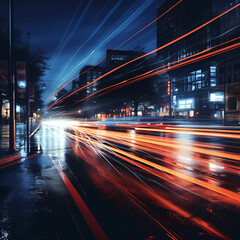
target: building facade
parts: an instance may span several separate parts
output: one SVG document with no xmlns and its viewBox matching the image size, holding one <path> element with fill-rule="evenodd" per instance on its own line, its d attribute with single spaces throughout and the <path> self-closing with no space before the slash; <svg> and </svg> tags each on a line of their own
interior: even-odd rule
<svg viewBox="0 0 240 240">
<path fill-rule="evenodd" d="M 116 67 L 122 64 L 123 63 L 135 58 L 140 55 L 139 54 L 137 51 L 133 51 L 117 50 L 107 49 L 106 58 L 106 69 L 108 69 L 108 70 Z"/>
<path fill-rule="evenodd" d="M 218 80 L 218 84 L 222 87 L 225 97 L 225 122 L 231 124 L 240 124 L 240 56 L 239 49 L 234 50 L 236 51 L 231 51 L 223 55 L 222 59 L 218 61 L 217 76 Z M 219 24 L 220 25 L 219 32 L 221 43 L 228 41 L 235 43 L 239 41 L 240 35 L 240 11 L 239 7 L 229 13 L 225 15 L 220 19 Z M 229 0 L 231 1 L 223 0 L 214 0 L 214 11 L 219 14 L 240 3 L 240 0 Z M 236 41 L 233 41 L 232 40 L 236 39 Z"/>
<path fill-rule="evenodd" d="M 164 48 L 158 52 L 158 58 L 161 63 L 168 71 L 169 76 L 163 84 L 162 94 L 167 94 L 170 80 L 170 91 L 169 98 L 164 98 L 163 106 L 169 106 L 168 111 L 170 116 L 222 119 L 227 112 L 227 92 L 229 80 L 237 82 L 239 72 L 233 72 L 231 77 L 226 79 L 230 72 L 230 68 L 236 70 L 238 65 L 237 57 L 230 59 L 226 61 L 228 54 L 200 61 L 190 64 L 185 64 L 185 66 L 171 70 L 172 66 L 186 60 L 199 55 L 204 51 L 233 38 L 239 36 L 239 29 L 236 30 L 239 23 L 239 8 L 237 14 L 237 10 L 231 12 L 223 18 L 208 25 L 168 47 Z M 189 0 L 183 0 L 181 3 L 158 20 L 157 27 L 157 47 L 159 48 L 196 28 L 216 16 L 225 11 L 239 1 L 232 1 L 197 0 L 193 1 Z M 170 0 L 163 3 L 158 9 L 158 16 L 160 16 L 178 1 Z M 234 65 L 222 71 L 224 65 Z M 235 105 L 239 105 L 234 103 L 232 109 Z"/>
<path fill-rule="evenodd" d="M 102 76 L 105 70 L 103 67 L 87 65 L 80 71 L 79 81 L 78 86 L 81 87 L 85 86 L 98 78 Z M 83 92 L 83 97 L 86 97 L 92 94 L 98 90 L 99 81 L 97 81 L 92 84 L 86 87 L 86 88 Z"/>
</svg>

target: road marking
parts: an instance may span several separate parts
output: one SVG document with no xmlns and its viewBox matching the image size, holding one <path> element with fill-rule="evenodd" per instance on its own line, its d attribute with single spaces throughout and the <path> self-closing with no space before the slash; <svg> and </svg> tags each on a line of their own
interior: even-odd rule
<svg viewBox="0 0 240 240">
<path fill-rule="evenodd" d="M 75 202 L 83 216 L 90 228 L 96 239 L 101 240 L 107 240 L 108 238 L 104 231 L 102 229 L 93 215 L 90 211 L 85 203 L 72 184 L 66 175 L 61 168 L 57 160 L 53 160 L 53 155 L 50 154 L 49 156 L 54 164 L 57 170 L 68 190 Z"/>
</svg>

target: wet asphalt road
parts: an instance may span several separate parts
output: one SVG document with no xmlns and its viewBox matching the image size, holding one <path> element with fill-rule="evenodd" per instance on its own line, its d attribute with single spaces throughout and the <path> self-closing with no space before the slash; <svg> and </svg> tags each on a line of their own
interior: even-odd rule
<svg viewBox="0 0 240 240">
<path fill-rule="evenodd" d="M 239 226 L 238 222 L 240 214 L 239 155 L 239 135 L 238 130 L 219 129 L 212 132 L 202 128 L 185 130 L 180 128 L 162 128 L 155 126 L 121 126 L 117 128 L 99 127 L 93 124 L 64 127 L 60 125 L 43 125 L 32 141 L 32 155 L 20 163 L 0 170 L 0 222 L 1 226 L 0 239 L 240 239 Z"/>
</svg>

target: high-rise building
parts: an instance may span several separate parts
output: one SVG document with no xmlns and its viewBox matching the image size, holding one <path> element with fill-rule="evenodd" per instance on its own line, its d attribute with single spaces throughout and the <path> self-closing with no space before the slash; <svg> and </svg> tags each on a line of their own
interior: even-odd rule
<svg viewBox="0 0 240 240">
<path fill-rule="evenodd" d="M 92 82 L 101 76 L 102 76 L 103 73 L 105 69 L 103 67 L 87 65 L 80 71 L 79 82 L 79 87 L 85 86 L 88 84 L 89 84 L 91 85 L 87 86 L 85 90 L 83 92 L 83 96 L 86 97 L 93 93 L 97 91 L 99 83 L 99 81 L 97 81 L 92 84 L 89 83 L 91 83 Z"/>
<path fill-rule="evenodd" d="M 127 61 L 136 58 L 138 55 L 139 57 L 139 52 L 135 51 L 116 50 L 107 49 L 106 58 L 106 69 L 111 69 L 118 66 Z"/>
<path fill-rule="evenodd" d="M 224 54 L 221 59 L 218 60 L 217 77 L 219 86 L 222 86 L 225 98 L 225 122 L 231 124 L 240 124 L 240 58 L 240 54 L 238 49 L 235 51 L 230 51 Z M 229 13 L 220 18 L 219 25 L 219 30 L 218 35 L 220 38 L 220 43 L 223 43 L 227 41 L 231 41 L 236 44 L 236 41 L 232 41 L 233 39 L 237 38 L 237 41 L 239 41 L 240 35 L 240 12 L 239 7 Z M 220 14 L 225 11 L 231 8 L 240 3 L 240 0 L 214 0 L 214 8 L 215 14 Z"/>
<path fill-rule="evenodd" d="M 72 83 L 72 90 L 77 89 L 79 86 L 79 80 L 73 80 Z"/>
<path fill-rule="evenodd" d="M 169 115 L 175 116 L 202 117 L 211 117 L 215 119 L 222 119 L 224 116 L 225 99 L 223 81 L 227 84 L 226 79 L 222 81 L 220 72 L 224 72 L 221 68 L 221 64 L 225 64 L 223 55 L 184 66 L 175 70 L 171 70 L 172 63 L 177 64 L 183 60 L 210 48 L 220 43 L 233 38 L 239 35 L 239 30 L 234 29 L 239 25 L 239 8 L 238 13 L 234 11 L 230 13 L 225 17 L 206 26 L 173 44 L 158 51 L 158 58 L 162 66 L 169 70 L 169 77 L 166 81 L 162 83 L 163 87 L 162 90 L 166 97 L 166 101 L 162 104 L 169 105 Z M 191 31 L 226 10 L 235 5 L 237 1 L 193 0 L 184 0 L 174 8 L 158 19 L 157 28 L 157 47 L 159 48 Z M 177 0 L 167 0 L 158 9 L 158 16 L 160 16 L 173 5 L 177 3 Z M 237 62 L 232 60 L 233 68 L 237 69 Z M 234 72 L 232 78 L 238 79 L 238 73 Z M 167 98 L 169 82 L 170 82 L 170 93 Z M 233 107 L 237 104 L 233 103 Z"/>
</svg>

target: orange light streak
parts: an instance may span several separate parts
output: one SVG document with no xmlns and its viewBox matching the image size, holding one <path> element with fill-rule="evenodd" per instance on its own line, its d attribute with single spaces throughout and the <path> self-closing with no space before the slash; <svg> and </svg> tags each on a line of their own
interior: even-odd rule
<svg viewBox="0 0 240 240">
<path fill-rule="evenodd" d="M 68 190 L 75 202 L 81 212 L 83 216 L 90 228 L 96 239 L 101 240 L 107 240 L 109 239 L 99 224 L 90 211 L 85 203 L 72 184 L 66 175 L 61 168 L 56 160 L 51 159 L 55 166 L 59 174 L 62 179 Z"/>
<path fill-rule="evenodd" d="M 224 239 L 228 239 L 226 237 L 222 235 L 219 231 L 215 230 L 214 228 L 210 226 L 210 224 L 198 218 L 193 216 L 188 212 L 175 205 L 169 201 L 165 199 L 153 192 L 150 192 L 148 189 L 148 193 L 151 195 L 154 195 L 154 198 L 161 202 L 163 204 L 169 209 L 170 209 L 176 212 L 182 216 L 189 219 L 189 220 L 215 234 L 219 236 Z M 134 161 L 121 155 L 115 153 L 117 157 L 121 158 L 130 163 L 158 177 L 162 178 L 164 177 L 158 175 L 160 174 L 149 167 L 142 164 Z"/>
<path fill-rule="evenodd" d="M 177 127 L 178 128 L 170 127 L 166 127 L 166 129 L 176 130 L 187 131 L 194 131 L 199 130 L 197 131 L 212 132 L 224 132 L 231 133 L 235 133 L 239 134 L 240 132 L 235 130 L 229 130 L 219 129 L 221 130 L 217 129 L 201 129 L 195 128 L 183 127 L 185 128 Z"/>
<path fill-rule="evenodd" d="M 154 129 L 152 128 L 135 128 L 135 130 L 148 131 L 157 132 L 161 132 L 178 133 L 184 134 L 199 135 L 203 136 L 220 137 L 227 138 L 240 139 L 240 135 L 234 134 L 215 133 L 209 132 L 198 132 L 190 130 L 189 131 L 181 129 L 179 131 L 173 130 Z M 184 131 L 181 131 L 182 130 Z"/>
<path fill-rule="evenodd" d="M 181 145 L 186 145 L 196 147 L 202 147 L 197 149 L 199 154 L 201 152 L 201 148 L 214 149 L 223 149 L 223 147 L 215 144 L 207 144 L 195 142 L 186 141 L 182 141 L 171 139 L 167 139 L 164 137 L 159 137 L 153 136 L 149 137 L 145 135 L 134 134 L 134 138 L 128 133 L 122 133 L 106 130 L 108 131 L 90 130 L 76 127 L 72 127 L 73 130 L 77 132 L 79 131 L 84 132 L 91 135 L 91 137 L 96 136 L 112 142 L 113 141 L 122 144 L 128 144 L 132 145 L 133 138 L 135 147 L 138 146 L 139 149 L 162 155 L 169 158 L 169 152 L 172 154 L 172 149 L 173 145 L 171 145 L 168 149 L 166 144 L 163 147 L 159 148 L 161 146 L 161 142 L 168 144 L 173 144 L 180 147 L 174 147 L 180 150 L 182 149 Z M 238 169 L 232 168 L 232 165 L 220 163 L 222 167 L 223 165 L 226 171 L 235 174 L 240 175 L 240 168 L 236 166 L 234 167 Z M 204 164 L 204 166 L 210 166 L 207 164 L 205 164 L 206 160 L 200 157 L 190 156 L 199 164 L 200 162 Z M 189 157 L 189 154 L 182 152 L 177 152 L 177 156 L 182 156 Z M 221 155 L 222 153 L 224 157 L 224 152 L 220 151 Z M 149 140 L 154 142 L 150 143 Z M 164 154 L 166 151 L 168 154 Z M 196 169 L 196 166 L 192 167 Z M 175 159 L 176 156 L 172 157 Z M 188 150 L 193 150 L 192 148 Z M 186 164 L 185 164 L 187 166 L 191 166 Z M 175 160 L 174 165 L 175 167 Z"/>
<path fill-rule="evenodd" d="M 105 188 L 107 181 L 126 195 L 139 207 L 144 211 L 144 213 L 155 221 L 161 226 L 160 222 L 152 216 L 146 204 L 138 197 L 148 198 L 154 200 L 154 206 L 157 202 L 158 206 L 172 210 L 185 218 L 189 221 L 213 234 L 215 234 L 221 238 L 228 239 L 221 232 L 214 228 L 214 225 L 201 219 L 190 211 L 186 210 L 184 204 L 182 209 L 175 199 L 167 197 L 176 194 L 170 192 L 165 194 L 156 188 L 152 188 L 123 173 L 125 178 L 123 181 L 123 175 L 115 176 L 104 163 L 99 157 L 99 161 L 95 161 L 93 155 L 87 155 L 86 153 L 90 149 L 90 154 L 94 150 L 97 159 L 99 156 L 99 152 L 110 154 L 115 156 L 119 159 L 121 159 L 135 167 L 143 171 L 165 180 L 171 184 L 199 197 L 204 198 L 208 201 L 214 203 L 219 201 L 226 202 L 239 206 L 240 198 L 236 204 L 236 199 L 240 195 L 221 187 L 214 185 L 222 183 L 219 181 L 215 183 L 214 178 L 199 175 L 202 180 L 199 181 L 198 177 L 194 177 L 190 176 L 190 181 L 188 178 L 190 173 L 182 172 L 181 168 L 170 170 L 174 172 L 165 171 L 166 165 L 162 166 L 158 164 L 157 159 L 154 159 L 155 164 L 141 157 L 141 158 L 128 152 L 125 147 L 117 148 L 111 142 L 125 144 L 129 148 L 128 143 L 132 140 L 136 141 L 131 145 L 136 147 L 136 149 L 149 151 L 149 147 L 160 151 L 155 152 L 161 154 L 161 149 L 155 144 L 141 142 L 140 137 L 146 140 L 149 139 L 155 142 L 161 141 L 164 138 L 157 136 L 149 136 L 126 132 L 117 132 L 113 131 L 92 129 L 95 123 L 87 125 L 87 124 L 69 127 L 79 136 L 66 132 L 69 137 L 84 144 L 84 151 L 79 144 L 70 143 L 76 153 L 81 155 L 81 160 L 87 161 L 93 168 L 97 172 L 106 179 L 100 180 L 94 171 L 93 175 L 97 184 L 101 181 L 101 187 Z M 182 144 L 188 144 L 187 140 L 182 143 L 180 139 L 176 141 L 172 138 L 167 138 L 166 142 L 171 143 L 171 139 L 173 145 Z M 164 164 L 169 162 L 169 156 L 174 160 L 174 154 L 178 154 L 178 152 L 170 150 L 171 155 L 166 154 L 167 159 L 163 159 Z M 207 161 L 206 157 L 200 158 L 195 157 L 192 159 L 200 159 L 202 163 L 206 162 L 205 166 L 208 166 L 207 162 L 212 163 L 216 163 L 213 161 Z M 203 144 L 202 147 L 209 147 L 205 143 L 192 142 L 193 145 Z M 199 189 L 183 182 L 186 181 L 191 183 L 200 187 Z M 195 204 L 195 198 L 189 198 L 190 204 Z M 205 204 L 200 204 L 201 208 L 208 211 Z M 220 218 L 215 211 L 208 213 Z M 219 165 L 224 166 L 220 160 Z M 198 164 L 198 162 L 193 162 L 193 165 Z M 185 181 L 179 181 L 178 178 L 180 178 Z M 141 189 L 139 197 L 138 189 Z M 185 196 L 179 196 L 184 200 Z M 120 141 L 125 139 L 129 142 Z M 163 147 L 167 152 L 167 147 Z M 205 187 L 204 191 L 200 188 Z M 180 173 L 180 176 L 174 173 Z M 181 150 L 181 146 L 177 149 Z M 187 166 L 190 164 L 184 164 Z M 113 194 L 117 191 L 113 191 Z M 219 198 L 218 194 L 221 194 Z M 181 159 L 176 161 L 181 161 Z"/>
<path fill-rule="evenodd" d="M 141 185 L 137 182 L 133 183 L 137 184 L 137 188 L 139 188 L 143 189 L 146 194 L 159 202 L 166 208 L 172 210 L 182 216 L 186 218 L 190 221 L 198 225 L 204 229 L 224 239 L 228 239 L 220 233 L 220 232 L 215 229 L 208 223 L 196 217 L 192 216 L 192 214 L 182 209 L 168 200 L 162 197 L 158 194 L 151 190 Z M 113 150 L 112 154 L 116 155 L 118 158 L 123 159 L 127 162 L 128 162 L 158 177 L 162 178 L 164 177 L 160 175 L 160 172 L 158 172 L 150 167 L 149 167 L 145 165 L 140 162 L 137 162 L 118 153 L 110 147 L 111 150 Z M 170 233 L 173 238 L 172 233 L 156 220 L 145 210 L 143 209 L 145 213 L 146 214 L 152 218 L 162 227 L 169 233 Z M 120 189 L 122 188 L 120 184 L 114 179 L 111 179 L 111 180 L 115 186 L 116 184 Z M 128 190 L 126 194 L 132 196 L 130 197 L 136 200 L 136 201 L 140 201 L 132 194 Z M 74 135 L 67 133 L 69 135 L 75 139 L 77 138 Z M 94 141 L 94 145 L 103 145 L 99 143 Z M 98 170 L 103 174 L 101 170 L 99 168 Z M 143 208 L 139 205 L 136 205 L 141 208 Z"/>
<path fill-rule="evenodd" d="M 54 103 L 46 109 L 49 109 L 53 107 L 55 105 L 62 101 L 68 97 L 69 97 L 77 92 L 82 91 L 80 90 L 84 89 L 95 82 L 98 81 L 104 77 L 117 70 L 129 64 L 145 57 L 163 49 L 175 43 L 188 36 L 201 29 L 218 19 L 226 14 L 231 11 L 240 6 L 240 3 L 239 3 L 219 15 L 203 24 L 189 32 L 166 44 L 154 50 L 140 56 L 121 65 L 104 74 L 83 87 L 80 88 L 67 95 L 67 96 Z"/>
<path fill-rule="evenodd" d="M 206 59 L 214 56 L 234 49 L 240 47 L 240 43 L 236 43 L 224 48 L 215 51 L 195 58 L 178 64 L 176 64 L 167 69 L 163 69 L 153 73 L 150 73 L 160 68 L 158 68 L 154 69 L 146 73 L 129 79 L 105 88 L 95 92 L 88 96 L 84 98 L 79 100 L 72 105 L 74 105 L 91 97 L 105 90 L 109 90 L 96 96 L 97 97 L 98 97 L 113 91 L 119 88 L 121 88 L 128 85 L 145 79 L 150 77 L 155 76 L 161 73 L 168 72 L 168 71 L 176 69 L 192 63 Z M 180 60 L 172 63 L 172 64 L 181 61 L 185 60 L 183 59 Z M 208 51 L 208 49 L 201 52 L 202 53 Z M 194 55 L 193 55 L 186 58 L 192 58 Z M 195 55 L 199 55 L 200 53 L 195 54 Z M 165 66 L 160 67 L 161 68 Z"/>
<path fill-rule="evenodd" d="M 165 140 L 165 138 L 158 137 L 154 136 L 149 137 L 144 135 L 135 134 L 134 137 L 135 145 L 141 146 L 140 150 L 145 150 L 153 153 L 157 153 L 163 156 L 165 152 L 172 153 L 172 149 L 186 150 L 191 152 L 192 151 L 199 153 L 203 153 L 207 154 L 211 156 L 215 156 L 218 151 L 217 157 L 223 157 L 235 160 L 239 160 L 238 155 L 228 153 L 221 151 L 208 150 L 211 148 L 220 149 L 222 148 L 215 145 L 213 147 L 211 144 L 195 143 L 178 141 L 173 139 L 169 140 Z M 102 137 L 107 140 L 112 141 L 123 144 L 123 140 L 128 142 L 128 144 L 132 144 L 133 139 L 130 134 L 110 131 L 88 131 L 85 129 L 78 129 L 75 127 L 71 129 L 79 131 L 83 131 L 88 134 L 92 134 L 92 136 L 98 136 Z M 238 170 L 232 169 L 229 165 L 220 163 L 221 165 L 227 167 L 226 171 L 239 175 L 240 174 L 239 167 L 235 166 Z M 189 157 L 189 154 L 182 152 L 177 152 L 177 156 L 178 155 Z M 204 162 L 202 158 L 194 156 L 193 159 L 197 160 L 197 164 L 199 161 Z M 183 165 L 191 167 L 192 166 L 185 164 Z M 176 164 L 174 161 L 174 165 L 176 168 Z M 203 147 L 208 148 L 203 150 Z M 167 158 L 170 155 L 165 155 Z M 196 166 L 192 167 L 196 169 Z M 184 144 L 188 146 L 184 146 Z M 161 148 L 158 147 L 161 146 Z"/>
<path fill-rule="evenodd" d="M 120 154 L 136 161 L 147 165 L 154 168 L 172 175 L 185 180 L 192 183 L 208 189 L 220 194 L 237 201 L 239 205 L 240 203 L 240 195 L 236 193 L 218 186 L 214 185 L 193 177 L 174 170 L 168 168 L 155 163 L 137 156 L 135 156 L 135 155 L 120 149 L 113 147 L 107 145 L 96 141 L 89 140 L 90 143 L 91 141 L 93 145 L 94 144 Z M 207 150 L 204 151 L 202 148 L 203 153 L 209 154 Z M 83 138 L 76 136 L 77 139 L 81 139 L 82 140 Z M 186 146 L 181 146 L 181 148 L 186 148 Z M 217 152 L 215 154 L 219 155 L 217 153 Z"/>
<path fill-rule="evenodd" d="M 141 29 L 134 34 L 122 43 L 115 48 L 114 50 L 118 49 L 120 47 L 130 40 L 131 39 L 147 28 L 155 22 L 166 14 L 174 8 L 180 3 L 183 1 L 181 0 L 179 1 L 171 7 L 168 10 L 158 17 Z M 83 72 L 71 79 L 54 93 L 54 94 L 47 99 L 48 100 L 52 99 L 58 92 L 71 82 L 78 77 L 87 72 L 93 68 L 97 66 L 105 60 L 105 58 L 102 59 L 95 65 Z"/>
</svg>

